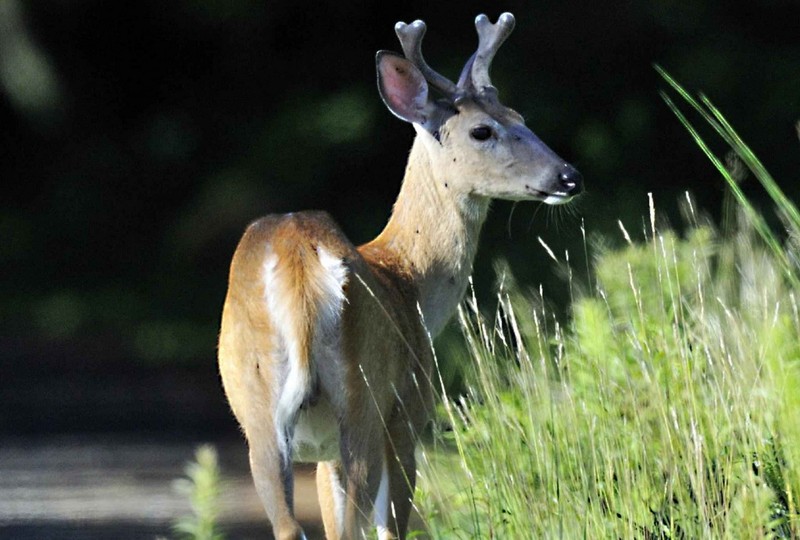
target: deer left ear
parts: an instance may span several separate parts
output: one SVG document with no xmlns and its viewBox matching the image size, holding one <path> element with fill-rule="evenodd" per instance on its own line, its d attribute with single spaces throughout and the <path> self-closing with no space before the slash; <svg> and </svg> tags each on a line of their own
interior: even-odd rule
<svg viewBox="0 0 800 540">
<path fill-rule="evenodd" d="M 378 51 L 376 59 L 379 92 L 383 101 L 391 112 L 404 121 L 424 125 L 428 122 L 428 85 L 423 75 L 418 68 L 405 58 L 389 51 Z"/>
</svg>

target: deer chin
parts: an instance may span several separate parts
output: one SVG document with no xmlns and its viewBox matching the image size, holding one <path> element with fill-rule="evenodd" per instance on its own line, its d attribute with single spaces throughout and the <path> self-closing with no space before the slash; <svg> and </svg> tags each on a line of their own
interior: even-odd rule
<svg viewBox="0 0 800 540">
<path fill-rule="evenodd" d="M 489 199 L 504 200 L 518 202 L 541 202 L 550 205 L 560 205 L 568 203 L 576 197 L 576 194 L 565 191 L 546 191 L 534 188 L 526 184 L 523 189 L 515 188 L 511 188 L 499 190 L 498 189 L 472 190 L 471 195 Z"/>
<path fill-rule="evenodd" d="M 514 200 L 532 200 L 542 202 L 548 205 L 560 205 L 568 203 L 575 198 L 575 195 L 562 191 L 557 191 L 549 192 L 531 188 L 527 188 L 526 196 L 518 198 Z"/>
<path fill-rule="evenodd" d="M 540 190 L 526 186 L 526 191 L 522 194 L 518 193 L 502 195 L 496 198 L 514 201 L 531 201 L 542 202 L 549 205 L 558 205 L 567 203 L 574 197 L 562 192 L 549 192 Z"/>
<path fill-rule="evenodd" d="M 575 197 L 567 195 L 557 193 L 548 195 L 541 200 L 546 204 L 551 205 L 560 205 L 565 204 L 571 201 Z"/>
</svg>

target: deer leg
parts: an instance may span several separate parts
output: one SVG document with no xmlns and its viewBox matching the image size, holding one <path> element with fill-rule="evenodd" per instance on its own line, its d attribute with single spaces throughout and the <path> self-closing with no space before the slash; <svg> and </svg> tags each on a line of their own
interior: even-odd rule
<svg viewBox="0 0 800 540">
<path fill-rule="evenodd" d="M 393 418 L 388 427 L 390 440 L 387 438 L 385 449 L 385 462 L 384 467 L 385 477 L 388 482 L 388 495 L 385 499 L 376 501 L 376 520 L 381 540 L 392 538 L 404 539 L 407 532 L 409 518 L 411 511 L 416 479 L 416 469 L 415 450 L 416 436 L 404 415 L 400 414 Z"/>
<path fill-rule="evenodd" d="M 345 490 L 342 480 L 342 466 L 340 461 L 327 461 L 318 463 L 316 475 L 316 484 L 326 538 L 330 540 L 339 540 L 343 533 L 345 502 Z"/>
<path fill-rule="evenodd" d="M 250 466 L 256 489 L 271 523 L 276 540 L 297 540 L 306 539 L 302 529 L 293 514 L 293 475 L 290 449 L 281 453 L 273 430 L 267 430 L 267 433 L 260 433 L 261 437 L 253 437 L 254 433 L 248 431 Z"/>
<path fill-rule="evenodd" d="M 384 437 L 383 427 L 374 406 L 368 406 L 369 413 L 365 415 L 364 409 L 360 409 L 359 419 L 353 418 L 347 423 L 348 427 L 342 426 L 341 443 L 342 464 L 346 483 L 343 538 L 350 540 L 366 536 L 371 525 L 369 518 L 372 513 L 373 505 L 381 480 Z"/>
<path fill-rule="evenodd" d="M 376 527 L 379 540 L 391 540 L 395 537 L 390 528 L 390 516 L 393 510 L 390 495 L 390 481 L 386 458 L 383 459 L 381 473 L 381 478 L 374 504 L 374 514 L 373 518 Z"/>
</svg>

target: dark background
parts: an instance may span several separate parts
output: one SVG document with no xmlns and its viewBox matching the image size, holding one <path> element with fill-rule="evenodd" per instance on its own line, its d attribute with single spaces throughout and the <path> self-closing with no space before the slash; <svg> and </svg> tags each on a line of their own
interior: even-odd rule
<svg viewBox="0 0 800 540">
<path fill-rule="evenodd" d="M 577 271 L 586 266 L 580 227 L 618 242 L 617 219 L 639 238 L 651 191 L 662 214 L 678 227 L 677 200 L 689 189 L 702 209 L 718 220 L 724 191 L 722 181 L 657 95 L 665 86 L 651 66 L 657 62 L 688 87 L 708 94 L 770 169 L 790 197 L 798 199 L 798 144 L 795 124 L 800 116 L 800 3 L 793 1 L 720 2 L 712 0 L 477 2 L 472 1 L 387 3 L 212 0 L 105 2 L 94 0 L 0 0 L 0 391 L 0 433 L 23 435 L 69 432 L 235 433 L 235 428 L 220 389 L 215 366 L 215 342 L 230 258 L 243 228 L 260 214 L 302 209 L 326 209 L 357 244 L 380 232 L 398 190 L 414 131 L 383 108 L 375 88 L 374 55 L 377 49 L 400 50 L 392 28 L 396 21 L 423 18 L 429 25 L 424 50 L 431 66 L 454 78 L 476 45 L 473 17 L 484 10 L 493 20 L 506 9 L 517 16 L 517 28 L 496 58 L 491 74 L 504 102 L 520 111 L 536 134 L 584 173 L 588 192 L 567 212 L 534 204 L 495 203 L 486 226 L 475 271 L 480 294 L 490 303 L 495 258 L 504 257 L 523 286 L 545 285 L 545 294 L 557 308 L 566 302 L 566 286 L 537 240 L 539 236 L 562 258 L 566 248 Z M 753 181 L 745 181 L 745 190 L 769 210 Z"/>
</svg>

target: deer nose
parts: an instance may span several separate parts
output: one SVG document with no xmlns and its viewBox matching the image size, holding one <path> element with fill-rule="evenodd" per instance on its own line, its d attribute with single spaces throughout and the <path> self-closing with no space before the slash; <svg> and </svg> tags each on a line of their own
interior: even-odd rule
<svg viewBox="0 0 800 540">
<path fill-rule="evenodd" d="M 583 178 L 580 172 L 572 166 L 565 164 L 565 169 L 559 174 L 558 179 L 560 187 L 566 195 L 571 197 L 580 194 L 583 190 Z"/>
</svg>

